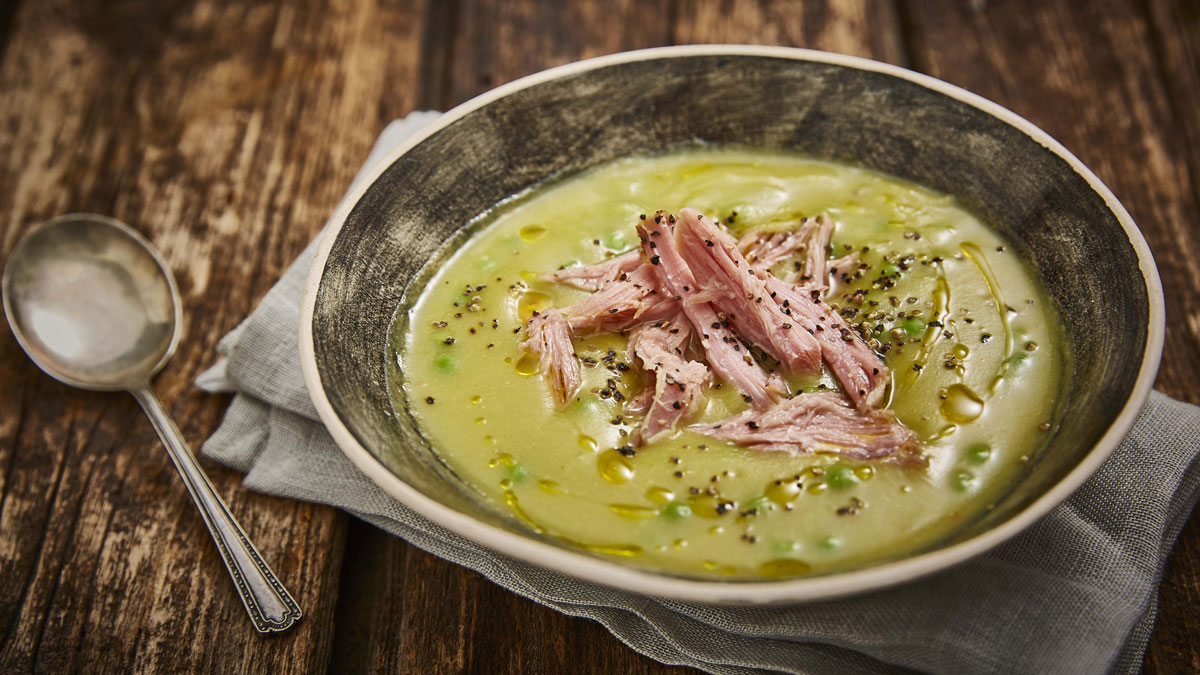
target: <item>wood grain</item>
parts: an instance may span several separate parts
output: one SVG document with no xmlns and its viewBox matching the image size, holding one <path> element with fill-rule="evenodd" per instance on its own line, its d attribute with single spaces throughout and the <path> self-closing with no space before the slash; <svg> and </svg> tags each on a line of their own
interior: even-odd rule
<svg viewBox="0 0 1200 675">
<path fill-rule="evenodd" d="M 1200 6 L 1193 2 L 1170 0 L 1152 0 L 1145 9 L 1149 31 L 1148 46 L 1154 49 L 1175 123 L 1171 128 L 1184 138 L 1182 144 L 1173 133 L 1170 140 L 1178 149 L 1191 182 L 1190 196 L 1193 201 L 1200 200 Z M 1167 567 L 1160 593 L 1160 611 L 1155 634 L 1148 647 L 1145 662 L 1147 672 L 1200 671 L 1200 540 L 1200 513 L 1194 512 L 1180 536 Z M 1169 327 L 1186 335 L 1184 352 L 1190 351 L 1194 363 L 1200 353 L 1200 298 L 1195 290 L 1200 274 L 1200 258 L 1186 252 L 1181 256 L 1185 269 L 1174 268 L 1170 279 L 1164 278 L 1168 299 Z M 1158 379 L 1162 390 L 1193 402 L 1200 398 L 1200 388 L 1195 381 L 1196 369 L 1173 367 Z M 1194 246 L 1200 238 L 1200 227 L 1193 211 L 1192 220 L 1171 224 L 1182 244 Z M 1176 358 L 1179 352 L 1164 353 L 1164 360 Z M 1191 283 L 1191 289 L 1180 292 L 1182 282 Z"/>
<path fill-rule="evenodd" d="M 385 122 L 413 108 L 423 5 L 375 8 L 368 3 L 213 2 L 62 3 L 23 2 L 13 15 L 0 71 L 0 149 L 0 250 L 7 253 L 26 228 L 57 213 L 82 209 L 110 213 L 135 225 L 160 247 L 179 280 L 188 318 L 186 338 L 156 385 L 186 437 L 198 442 L 213 432 L 227 399 L 199 394 L 190 381 L 213 360 L 216 340 L 239 322 L 319 228 Z M 253 633 L 207 533 L 153 433 L 131 398 L 71 391 L 37 372 L 3 329 L 0 350 L 4 387 L 0 394 L 0 604 L 0 670 L 241 672 L 321 670 L 329 662 L 334 610 L 347 518 L 331 509 L 244 492 L 236 473 L 209 466 L 214 482 L 307 614 L 295 631 L 274 639 Z"/>
<path fill-rule="evenodd" d="M 447 108 L 495 86 L 551 66 L 622 50 L 678 43 L 735 42 L 799 46 L 864 56 L 930 73 L 998 101 L 1046 129 L 1094 169 L 1128 207 L 1156 254 L 1167 293 L 1168 335 L 1158 389 L 1200 403 L 1200 226 L 1200 9 L 1185 0 L 956 2 L 861 0 L 817 2 L 698 0 L 532 1 L 212 0 L 26 1 L 0 6 L 0 257 L 34 224 L 59 213 L 88 209 L 125 219 L 158 244 L 181 282 L 188 321 L 181 349 L 155 384 L 186 436 L 198 445 L 217 425 L 228 399 L 201 394 L 190 383 L 212 361 L 217 340 L 245 316 L 322 224 L 385 123 L 417 108 Z M 0 567 L 0 671 L 373 672 L 683 672 L 635 654 L 596 623 L 552 611 L 331 509 L 249 493 L 235 473 L 206 464 L 218 488 L 306 611 L 298 630 L 275 639 L 254 636 L 202 524 L 147 422 L 130 397 L 73 391 L 47 378 L 26 360 L 6 329 L 0 329 Z M 1200 672 L 1200 517 L 1193 516 L 1173 554 L 1160 595 L 1161 616 L 1145 659 L 1146 673 Z"/>
</svg>

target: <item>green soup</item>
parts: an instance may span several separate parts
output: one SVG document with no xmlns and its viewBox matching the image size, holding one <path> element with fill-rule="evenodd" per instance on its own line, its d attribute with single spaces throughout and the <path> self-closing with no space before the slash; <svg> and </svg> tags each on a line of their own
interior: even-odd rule
<svg viewBox="0 0 1200 675">
<path fill-rule="evenodd" d="M 396 406 L 406 405 L 441 463 L 482 500 L 540 534 L 599 555 L 685 576 L 748 578 L 800 576 L 861 566 L 928 548 L 968 524 L 1005 493 L 1055 430 L 1071 358 L 1053 304 L 1005 241 L 950 197 L 880 174 L 834 163 L 756 150 L 702 148 L 615 161 L 525 194 L 478 219 L 467 242 L 440 258 L 426 288 L 410 288 L 392 331 L 402 379 L 391 383 Z M 830 258 L 857 249 L 867 267 L 860 277 L 837 282 L 826 300 L 876 340 L 893 375 L 889 408 L 919 436 L 927 463 L 916 467 L 885 461 L 853 461 L 831 453 L 797 454 L 746 449 L 685 430 L 630 452 L 626 446 L 638 423 L 609 392 L 634 394 L 642 382 L 620 334 L 574 340 L 585 384 L 565 410 L 556 410 L 535 358 L 519 348 L 523 323 L 533 311 L 569 305 L 587 293 L 538 278 L 564 265 L 598 262 L 636 246 L 638 216 L 687 206 L 721 220 L 735 235 L 749 228 L 782 228 L 825 211 L 837 222 Z M 718 421 L 747 407 L 733 386 L 714 386 L 690 423 Z M 827 373 L 791 386 L 807 390 L 839 387 Z"/>
</svg>

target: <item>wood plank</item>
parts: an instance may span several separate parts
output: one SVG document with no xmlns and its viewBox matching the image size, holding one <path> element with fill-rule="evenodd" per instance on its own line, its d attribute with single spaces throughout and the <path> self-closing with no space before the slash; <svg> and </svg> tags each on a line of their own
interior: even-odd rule
<svg viewBox="0 0 1200 675">
<path fill-rule="evenodd" d="M 811 2 L 799 3 L 787 0 L 770 0 L 754 3 L 706 1 L 680 4 L 675 22 L 673 40 L 679 44 L 709 43 L 758 44 L 809 48 L 864 57 L 900 65 L 906 65 L 900 25 L 892 3 L 869 0 L 852 0 L 841 2 Z"/>
<path fill-rule="evenodd" d="M 507 2 L 492 0 L 465 0 L 459 4 L 447 41 L 447 76 L 443 104 L 446 109 L 507 82 L 554 66 L 609 53 L 669 44 L 671 4 L 665 0 L 642 2 L 637 0 L 545 2 Z"/>
<path fill-rule="evenodd" d="M 1081 3 L 957 3 L 932 7 L 928 3 L 908 2 L 902 6 L 913 67 L 1002 103 L 1042 127 L 1080 157 L 1121 199 L 1145 235 L 1156 258 L 1166 293 L 1168 331 L 1157 389 L 1192 403 L 1200 401 L 1200 285 L 1200 263 L 1194 254 L 1200 241 L 1195 145 L 1180 142 L 1177 130 L 1185 128 L 1184 137 L 1197 138 L 1196 14 L 1194 5 L 1157 3 L 1154 24 L 1133 4 L 1113 1 Z M 1186 672 L 1200 668 L 1196 635 L 1200 633 L 1200 518 L 1194 513 L 1172 556 L 1161 594 L 1158 623 L 1144 662 L 1147 672 Z M 1156 37 L 1167 39 L 1164 54 L 1155 53 Z"/>
<path fill-rule="evenodd" d="M 287 1 L 77 3 L 60 0 L 22 3 L 11 18 L 0 71 L 0 251 L 6 254 L 29 226 L 61 212 L 87 210 L 113 214 L 137 227 L 160 247 L 179 280 L 185 303 L 186 338 L 155 386 L 187 437 L 198 445 L 216 426 L 229 399 L 201 394 L 190 382 L 213 361 L 216 341 L 244 317 L 321 225 L 387 120 L 413 109 L 424 3 L 379 7 L 368 1 L 344 0 L 298 5 Z M 306 612 L 306 619 L 284 637 L 261 637 L 253 631 L 207 533 L 152 430 L 130 397 L 73 391 L 48 379 L 25 359 L 6 328 L 0 331 L 0 587 L 0 670 L 246 672 L 305 672 L 325 668 L 331 650 L 334 606 L 347 518 L 333 509 L 249 493 L 235 473 L 208 465 L 216 486 Z"/>
<path fill-rule="evenodd" d="M 1193 2 L 1174 0 L 1149 0 L 1147 9 L 1151 38 L 1148 44 L 1155 49 L 1172 109 L 1184 142 L 1180 144 L 1191 180 L 1192 194 L 1200 200 L 1200 6 Z M 1200 550 L 1200 515 L 1196 512 L 1182 532 L 1167 567 L 1160 595 L 1159 622 L 1144 659 L 1147 673 L 1181 671 L 1200 672 Z M 1181 307 L 1193 354 L 1200 351 L 1200 301 L 1194 293 L 1171 286 L 1168 303 L 1191 302 Z M 1196 255 L 1183 255 L 1187 273 L 1194 282 L 1200 271 Z M 1193 234 L 1191 243 L 1195 244 L 1196 220 L 1179 224 Z"/>
</svg>

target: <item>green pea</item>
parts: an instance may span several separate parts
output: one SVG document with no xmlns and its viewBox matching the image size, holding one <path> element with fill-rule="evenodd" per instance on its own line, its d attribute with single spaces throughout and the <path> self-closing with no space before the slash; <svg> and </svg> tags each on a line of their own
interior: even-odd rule
<svg viewBox="0 0 1200 675">
<path fill-rule="evenodd" d="M 678 502 L 672 502 L 663 507 L 663 513 L 669 518 L 678 520 L 690 517 L 692 513 L 691 507 L 686 504 Z"/>
<path fill-rule="evenodd" d="M 914 317 L 909 317 L 901 321 L 899 325 L 906 332 L 909 337 L 921 337 L 925 332 L 927 328 L 927 324 L 923 321 Z"/>
<path fill-rule="evenodd" d="M 624 233 L 620 231 L 616 231 L 606 236 L 604 240 L 604 245 L 611 250 L 623 250 L 628 247 L 628 241 Z"/>
<path fill-rule="evenodd" d="M 774 543 L 773 548 L 775 552 L 780 555 L 786 555 L 795 552 L 799 547 L 796 542 L 789 540 L 779 540 Z"/>
<path fill-rule="evenodd" d="M 434 364 L 436 368 L 443 372 L 449 373 L 454 371 L 456 367 L 456 360 L 452 357 L 448 355 L 441 355 L 434 360 Z"/>
<path fill-rule="evenodd" d="M 855 474 L 852 467 L 842 464 L 836 464 L 826 469 L 826 478 L 829 485 L 836 489 L 847 489 L 857 483 L 859 479 Z"/>
<path fill-rule="evenodd" d="M 515 482 L 520 482 L 529 476 L 529 471 L 522 465 L 518 463 L 515 463 L 507 468 L 507 475 Z"/>
<path fill-rule="evenodd" d="M 585 415 L 602 414 L 602 405 L 595 398 L 588 396 L 580 396 L 568 406 L 567 411 L 575 415 Z"/>
<path fill-rule="evenodd" d="M 1029 355 L 1025 353 L 1014 353 L 1004 361 L 1011 367 L 1017 367 L 1023 364 L 1029 357 Z"/>
<path fill-rule="evenodd" d="M 966 492 L 970 491 L 975 487 L 976 479 L 972 473 L 964 470 L 956 473 L 952 479 L 952 484 L 955 490 L 961 492 Z"/>
<path fill-rule="evenodd" d="M 820 548 L 826 551 L 835 551 L 841 548 L 843 543 L 841 539 L 832 535 L 827 535 L 818 542 Z"/>
<path fill-rule="evenodd" d="M 967 457 L 972 463 L 979 464 L 984 464 L 991 458 L 992 452 L 991 448 L 987 445 L 982 443 L 971 446 L 967 451 Z"/>
</svg>

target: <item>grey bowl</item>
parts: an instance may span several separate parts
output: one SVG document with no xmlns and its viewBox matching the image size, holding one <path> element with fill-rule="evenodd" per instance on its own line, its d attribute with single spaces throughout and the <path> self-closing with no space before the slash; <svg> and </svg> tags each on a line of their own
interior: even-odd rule
<svg viewBox="0 0 1200 675">
<path fill-rule="evenodd" d="M 1010 111 L 944 82 L 874 61 L 805 50 L 738 46 L 659 48 L 604 57 L 545 71 L 499 88 L 452 110 L 383 160 L 331 221 L 311 271 L 302 311 L 300 335 L 304 377 L 321 418 L 347 456 L 386 492 L 437 524 L 500 552 L 588 580 L 649 594 L 711 602 L 791 602 L 825 598 L 894 584 L 959 563 L 1009 538 L 1065 499 L 1104 461 L 1127 431 L 1148 395 L 1160 358 L 1164 331 L 1161 283 L 1145 241 L 1121 204 L 1091 171 L 1049 136 Z M 546 540 L 476 501 L 442 471 L 417 439 L 408 414 L 394 412 L 388 396 L 388 327 L 406 289 L 445 242 L 453 240 L 466 223 L 498 202 L 546 180 L 617 158 L 698 141 L 781 149 L 856 164 L 912 180 L 957 197 L 1000 229 L 1034 268 L 1060 308 L 1076 358 L 1061 429 L 1011 492 L 989 514 L 933 549 L 902 559 L 828 576 L 772 581 L 716 581 L 681 578 L 624 565 Z"/>
</svg>

